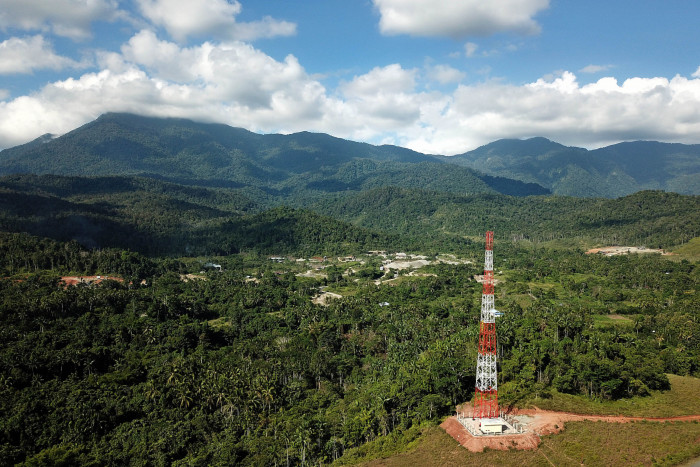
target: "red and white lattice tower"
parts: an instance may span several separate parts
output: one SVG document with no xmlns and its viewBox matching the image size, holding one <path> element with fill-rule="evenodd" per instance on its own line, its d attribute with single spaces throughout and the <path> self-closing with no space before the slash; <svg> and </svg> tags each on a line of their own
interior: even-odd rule
<svg viewBox="0 0 700 467">
<path fill-rule="evenodd" d="M 494 307 L 493 247 L 493 231 L 487 231 L 486 236 L 485 260 L 482 299 L 476 376 L 475 395 L 473 405 L 473 418 L 495 418 L 499 416 L 498 407 L 497 384 L 497 348 L 495 318 L 501 314 Z"/>
</svg>

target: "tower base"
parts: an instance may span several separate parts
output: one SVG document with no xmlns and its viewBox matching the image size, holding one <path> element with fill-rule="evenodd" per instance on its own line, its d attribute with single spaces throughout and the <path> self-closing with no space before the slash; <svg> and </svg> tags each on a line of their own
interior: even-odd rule
<svg viewBox="0 0 700 467">
<path fill-rule="evenodd" d="M 521 434 L 526 432 L 525 427 L 520 421 L 511 415 L 500 411 L 495 416 L 487 417 L 480 417 L 475 408 L 465 404 L 457 409 L 456 419 L 472 436 L 513 435 Z"/>
<path fill-rule="evenodd" d="M 517 424 L 500 417 L 496 418 L 487 418 L 481 419 L 468 417 L 464 417 L 458 414 L 456 418 L 459 423 L 466 428 L 471 435 L 476 437 L 485 436 L 514 435 L 524 433 L 523 427 Z"/>
</svg>

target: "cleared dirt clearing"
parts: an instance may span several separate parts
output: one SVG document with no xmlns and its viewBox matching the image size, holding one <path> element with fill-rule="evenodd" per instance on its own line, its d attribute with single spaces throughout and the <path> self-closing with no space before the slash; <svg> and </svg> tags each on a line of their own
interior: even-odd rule
<svg viewBox="0 0 700 467">
<path fill-rule="evenodd" d="M 635 421 L 672 422 L 700 421 L 700 415 L 690 415 L 674 417 L 657 418 L 653 417 L 635 417 L 611 415 L 586 415 L 535 409 L 528 409 L 516 410 L 511 414 L 526 426 L 527 433 L 519 435 L 472 436 L 457 420 L 455 416 L 451 416 L 440 425 L 452 437 L 463 446 L 473 452 L 481 452 L 486 448 L 498 450 L 519 449 L 536 449 L 540 442 L 540 436 L 562 432 L 565 422 L 576 421 L 600 421 L 612 423 L 627 423 Z"/>
</svg>

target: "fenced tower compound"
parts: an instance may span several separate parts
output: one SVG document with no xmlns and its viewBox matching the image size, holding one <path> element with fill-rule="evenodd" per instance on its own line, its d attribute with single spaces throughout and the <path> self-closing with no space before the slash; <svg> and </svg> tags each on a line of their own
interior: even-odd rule
<svg viewBox="0 0 700 467">
<path fill-rule="evenodd" d="M 495 319 L 502 314 L 494 308 L 493 244 L 493 231 L 486 231 L 485 260 L 482 299 L 476 375 L 475 394 L 473 404 L 472 417 L 480 419 L 491 419 L 499 417 L 497 387 L 497 347 Z"/>
</svg>

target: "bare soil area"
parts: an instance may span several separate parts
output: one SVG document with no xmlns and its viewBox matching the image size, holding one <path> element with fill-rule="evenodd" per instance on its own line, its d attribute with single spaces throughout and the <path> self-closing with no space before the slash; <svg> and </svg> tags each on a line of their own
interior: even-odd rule
<svg viewBox="0 0 700 467">
<path fill-rule="evenodd" d="M 65 287 L 78 285 L 79 284 L 98 285 L 105 280 L 112 280 L 120 282 L 124 282 L 124 279 L 119 277 L 107 276 L 64 276 L 60 278 Z"/>
<path fill-rule="evenodd" d="M 336 293 L 330 292 L 322 292 L 322 293 L 312 298 L 312 303 L 324 306 L 328 306 L 330 301 L 330 300 L 342 298 L 342 295 Z"/>
<path fill-rule="evenodd" d="M 653 253 L 665 255 L 669 255 L 671 254 L 662 249 L 655 249 L 642 247 L 622 246 L 610 246 L 612 247 L 594 248 L 586 251 L 586 254 L 602 254 L 606 256 L 612 256 L 628 254 L 653 254 Z"/>
<path fill-rule="evenodd" d="M 474 436 L 469 433 L 459 421 L 457 421 L 456 416 L 451 416 L 440 425 L 443 429 L 459 443 L 470 451 L 475 452 L 481 452 L 486 448 L 497 450 L 519 449 L 528 450 L 536 449 L 540 442 L 539 435 L 532 430 L 522 434 L 512 435 Z"/>
<path fill-rule="evenodd" d="M 526 433 L 515 435 L 472 436 L 457 420 L 455 416 L 450 417 L 441 424 L 442 428 L 464 447 L 473 452 L 481 452 L 486 448 L 497 450 L 519 449 L 524 450 L 536 449 L 540 442 L 540 436 L 562 432 L 567 421 L 602 421 L 612 423 L 626 423 L 634 421 L 651 421 L 658 422 L 681 421 L 700 421 L 700 415 L 693 415 L 662 418 L 592 415 L 586 415 L 535 409 L 514 410 L 511 414 L 526 426 Z"/>
<path fill-rule="evenodd" d="M 430 265 L 431 263 L 430 261 L 423 259 L 417 259 L 419 260 L 405 261 L 400 261 L 398 260 L 386 263 L 384 266 L 385 269 L 393 269 L 397 270 L 408 269 L 416 269 L 424 267 Z"/>
</svg>

